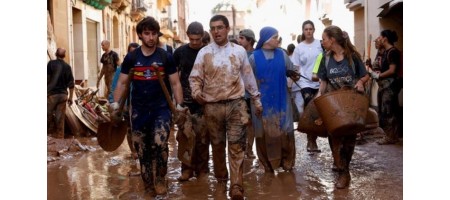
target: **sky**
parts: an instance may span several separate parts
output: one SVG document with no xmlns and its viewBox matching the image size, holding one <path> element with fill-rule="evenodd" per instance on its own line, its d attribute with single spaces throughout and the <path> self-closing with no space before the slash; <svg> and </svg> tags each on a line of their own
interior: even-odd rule
<svg viewBox="0 0 450 200">
<path fill-rule="evenodd" d="M 222 0 L 187 0 L 189 3 L 190 18 L 187 22 L 187 24 L 192 23 L 190 22 L 196 21 L 200 22 L 205 27 L 209 27 L 209 21 L 212 16 L 211 11 L 214 6 L 218 4 Z"/>
</svg>

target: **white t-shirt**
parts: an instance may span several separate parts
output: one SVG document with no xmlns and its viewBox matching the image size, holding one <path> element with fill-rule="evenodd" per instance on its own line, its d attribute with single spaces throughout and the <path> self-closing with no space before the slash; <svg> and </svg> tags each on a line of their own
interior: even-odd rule
<svg viewBox="0 0 450 200">
<path fill-rule="evenodd" d="M 320 84 L 319 82 L 312 82 L 312 73 L 317 56 L 322 52 L 322 48 L 319 40 L 315 39 L 312 43 L 308 44 L 304 41 L 297 45 L 293 53 L 292 57 L 292 61 L 295 66 L 300 67 L 299 71 L 301 75 L 309 79 L 310 80 L 304 79 L 306 78 L 301 77 L 299 81 L 297 81 L 301 88 L 309 88 L 318 89 Z M 292 91 L 296 91 L 300 89 L 296 84 L 292 84 Z"/>
</svg>

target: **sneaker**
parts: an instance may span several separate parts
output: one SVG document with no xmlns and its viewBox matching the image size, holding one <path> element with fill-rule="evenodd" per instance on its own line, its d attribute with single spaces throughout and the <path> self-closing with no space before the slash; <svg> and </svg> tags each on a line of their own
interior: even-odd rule
<svg viewBox="0 0 450 200">
<path fill-rule="evenodd" d="M 155 187 L 155 191 L 157 195 L 163 195 L 167 193 L 167 187 L 164 179 L 160 179 L 156 181 Z"/>
<path fill-rule="evenodd" d="M 347 188 L 349 186 L 351 178 L 350 173 L 347 171 L 343 171 L 345 172 L 339 172 L 338 178 L 336 184 L 335 183 L 336 188 L 341 189 Z"/>
<path fill-rule="evenodd" d="M 234 185 L 230 192 L 230 196 L 232 200 L 242 200 L 244 199 L 243 192 L 243 191 L 240 186 L 235 185 L 235 187 Z"/>
</svg>

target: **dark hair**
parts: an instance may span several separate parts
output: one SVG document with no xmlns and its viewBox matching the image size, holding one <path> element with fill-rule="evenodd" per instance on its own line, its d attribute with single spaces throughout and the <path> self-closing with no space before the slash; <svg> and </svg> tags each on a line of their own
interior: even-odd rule
<svg viewBox="0 0 450 200">
<path fill-rule="evenodd" d="M 137 34 L 143 34 L 141 33 L 145 30 L 148 30 L 157 32 L 160 37 L 161 35 L 160 30 L 160 26 L 159 24 L 153 17 L 149 16 L 143 19 L 138 23 L 136 28 Z"/>
<path fill-rule="evenodd" d="M 347 59 L 348 60 L 350 65 L 353 65 L 353 62 L 352 55 L 355 54 L 360 58 L 361 58 L 361 56 L 354 45 L 351 42 L 348 35 L 345 31 L 343 31 L 337 26 L 332 25 L 325 28 L 324 33 L 330 38 L 334 38 L 338 44 L 339 45 L 344 49 L 344 55 Z"/>
<path fill-rule="evenodd" d="M 287 47 L 288 55 L 290 55 L 294 52 L 295 48 L 295 45 L 291 43 L 291 45 L 290 43 Z"/>
<path fill-rule="evenodd" d="M 242 36 L 245 37 L 246 40 L 249 41 L 252 46 L 253 46 L 256 41 L 252 38 L 247 36 Z"/>
<path fill-rule="evenodd" d="M 210 20 L 210 24 L 212 22 L 218 21 L 222 21 L 227 28 L 229 27 L 229 22 L 226 16 L 222 15 L 217 15 L 213 16 Z"/>
<path fill-rule="evenodd" d="M 303 30 L 305 26 L 305 25 L 310 24 L 311 24 L 314 30 L 315 30 L 315 28 L 314 24 L 311 20 L 307 20 L 303 22 L 302 27 L 302 33 L 303 31 Z"/>
<path fill-rule="evenodd" d="M 204 31 L 204 34 L 202 38 L 202 43 L 205 44 L 209 44 L 211 40 L 209 33 L 206 31 Z"/>
<path fill-rule="evenodd" d="M 129 44 L 127 49 L 127 53 L 128 51 L 129 53 L 131 48 L 136 48 L 140 45 L 137 43 L 132 42 L 132 43 Z"/>
<path fill-rule="evenodd" d="M 398 41 L 398 37 L 396 32 L 394 31 L 388 30 L 384 30 L 382 31 L 381 31 L 380 35 L 383 37 L 387 38 L 389 44 L 393 45 L 394 43 Z"/>
</svg>

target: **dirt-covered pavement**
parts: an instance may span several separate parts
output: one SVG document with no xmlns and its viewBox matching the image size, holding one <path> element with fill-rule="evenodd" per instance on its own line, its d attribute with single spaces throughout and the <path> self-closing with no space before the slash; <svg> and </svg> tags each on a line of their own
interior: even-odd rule
<svg viewBox="0 0 450 200">
<path fill-rule="evenodd" d="M 351 183 L 348 189 L 335 189 L 334 182 L 337 174 L 331 170 L 332 160 L 327 138 L 319 138 L 318 143 L 321 153 L 311 154 L 306 151 L 306 135 L 296 131 L 296 162 L 295 169 L 291 172 L 276 171 L 274 175 L 266 175 L 256 159 L 246 159 L 244 169 L 244 180 L 245 198 L 250 199 L 387 199 L 403 199 L 403 144 L 379 146 L 375 142 L 382 135 L 369 135 L 365 137 L 366 141 L 356 146 L 352 161 L 350 165 Z M 215 194 L 215 179 L 212 170 L 212 161 L 210 161 L 211 172 L 207 178 L 201 179 L 192 178 L 187 182 L 179 183 L 176 178 L 180 175 L 180 161 L 176 158 L 177 149 L 175 140 L 172 133 L 169 145 L 170 150 L 168 179 L 168 195 L 153 197 L 145 193 L 141 178 L 138 174 L 139 170 L 137 162 L 130 157 L 130 153 L 126 140 L 115 152 L 105 152 L 96 144 L 96 138 L 78 138 L 81 144 L 75 151 L 63 151 L 48 158 L 47 171 L 47 199 L 179 199 L 227 199 L 223 194 Z"/>
</svg>

